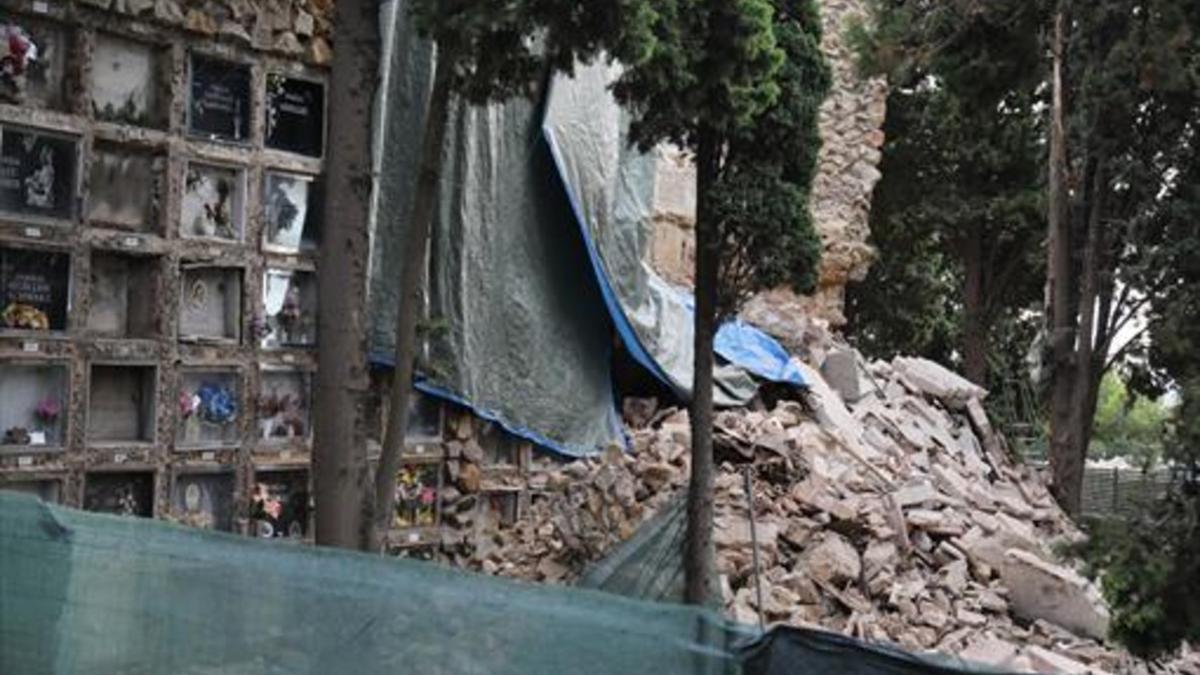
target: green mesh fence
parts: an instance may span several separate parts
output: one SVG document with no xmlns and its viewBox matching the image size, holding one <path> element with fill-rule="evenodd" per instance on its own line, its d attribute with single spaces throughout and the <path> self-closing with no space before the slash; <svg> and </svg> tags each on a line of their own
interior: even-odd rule
<svg viewBox="0 0 1200 675">
<path fill-rule="evenodd" d="M 419 562 L 283 545 L 195 530 L 158 522 L 90 514 L 45 505 L 30 497 L 0 491 L 0 674 L 70 673 L 177 674 L 342 673 L 500 674 L 533 673 L 738 673 L 731 646 L 739 632 L 714 614 L 680 605 L 654 604 L 594 591 L 530 585 L 454 571 Z"/>
<path fill-rule="evenodd" d="M 791 675 L 964 675 L 989 671 L 946 658 L 921 657 L 819 631 L 779 627 L 762 636 L 704 609 L 634 599 L 592 590 L 532 585 L 455 571 L 425 563 L 289 545 L 183 528 L 163 522 L 84 513 L 45 505 L 33 497 L 0 491 L 0 674 L 219 674 L 224 675 L 418 673 L 422 675 L 594 674 Z M 616 591 L 670 597 L 676 595 L 678 561 L 668 561 L 679 537 L 678 504 L 673 506 L 613 558 L 593 570 L 593 582 Z"/>
</svg>

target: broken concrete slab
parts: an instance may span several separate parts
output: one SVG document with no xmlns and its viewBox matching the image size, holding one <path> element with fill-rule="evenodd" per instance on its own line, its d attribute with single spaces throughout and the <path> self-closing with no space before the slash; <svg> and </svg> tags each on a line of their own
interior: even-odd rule
<svg viewBox="0 0 1200 675">
<path fill-rule="evenodd" d="M 1010 606 L 1017 616 L 1031 620 L 1042 619 L 1058 625 L 1078 635 L 1101 640 L 1107 636 L 1110 617 L 1097 588 L 1071 569 L 1050 563 L 1027 551 L 1016 549 L 1006 551 L 1004 564 L 999 568 L 1001 577 L 1010 594 Z"/>
<path fill-rule="evenodd" d="M 928 359 L 897 357 L 892 362 L 892 366 L 906 386 L 913 390 L 936 398 L 951 406 L 963 405 L 973 399 L 982 399 L 987 395 L 987 391 L 963 377 Z"/>
</svg>

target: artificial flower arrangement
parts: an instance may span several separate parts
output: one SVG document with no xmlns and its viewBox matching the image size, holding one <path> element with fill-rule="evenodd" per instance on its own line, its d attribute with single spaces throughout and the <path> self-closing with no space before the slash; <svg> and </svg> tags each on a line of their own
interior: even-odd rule
<svg viewBox="0 0 1200 675">
<path fill-rule="evenodd" d="M 435 524 L 436 516 L 435 510 L 437 497 L 436 478 L 437 465 L 409 465 L 401 468 L 396 477 L 396 511 L 394 523 L 397 527 L 430 526 Z"/>
<path fill-rule="evenodd" d="M 280 537 L 297 538 L 303 537 L 307 513 L 303 503 L 307 498 L 302 495 L 286 494 L 286 490 L 274 489 L 265 483 L 256 483 L 252 501 L 252 511 L 251 516 L 254 521 L 257 535 L 264 538 L 276 538 Z"/>
<path fill-rule="evenodd" d="M 23 303 L 11 303 L 4 310 L 2 316 L 5 327 L 18 329 L 39 330 L 49 330 L 49 319 L 46 313 L 31 305 Z"/>
<path fill-rule="evenodd" d="M 184 424 L 190 425 L 193 421 L 220 426 L 227 426 L 237 421 L 238 405 L 235 393 L 229 388 L 214 382 L 204 382 L 193 392 L 184 391 L 180 393 L 179 403 L 180 417 Z"/>
</svg>

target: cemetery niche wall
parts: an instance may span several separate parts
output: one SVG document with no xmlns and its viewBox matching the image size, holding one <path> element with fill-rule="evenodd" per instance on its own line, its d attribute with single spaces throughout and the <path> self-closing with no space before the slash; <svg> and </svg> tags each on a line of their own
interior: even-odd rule
<svg viewBox="0 0 1200 675">
<path fill-rule="evenodd" d="M 152 3 L 43 2 L 14 0 L 0 8 L 0 384 L 0 488 L 27 491 L 64 505 L 132 516 L 157 517 L 249 535 L 303 541 L 310 538 L 311 381 L 315 366 L 318 187 L 323 170 L 332 4 L 304 0 L 250 1 L 237 17 L 214 5 L 191 5 L 178 17 Z M 295 34 L 292 19 L 304 13 L 313 24 Z"/>
</svg>

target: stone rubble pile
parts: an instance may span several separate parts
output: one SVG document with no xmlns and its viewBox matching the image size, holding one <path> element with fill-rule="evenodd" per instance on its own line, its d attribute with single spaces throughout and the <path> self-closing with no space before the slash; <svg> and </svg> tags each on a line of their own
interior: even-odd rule
<svg viewBox="0 0 1200 675">
<path fill-rule="evenodd" d="M 1142 672 L 1130 656 L 1101 644 L 1110 617 L 1096 588 L 1054 555 L 1057 543 L 1076 542 L 1082 535 L 1056 505 L 1035 472 L 1012 458 L 1003 438 L 992 429 L 981 402 L 987 392 L 931 361 L 906 358 L 866 365 L 855 351 L 839 346 L 826 351 L 821 372 L 801 364 L 811 388 L 803 401 L 781 401 L 771 409 L 720 411 L 714 424 L 717 461 L 714 532 L 724 605 L 731 616 L 742 622 L 782 623 L 823 628 L 867 640 L 894 643 L 911 650 L 934 650 L 1010 670 L 1071 673 Z M 687 486 L 690 432 L 686 410 L 657 410 L 654 401 L 631 399 L 624 405 L 634 450 L 573 463 L 531 478 L 534 497 L 521 521 L 492 535 L 459 563 L 493 573 L 555 583 L 569 583 L 589 562 L 599 559 Z M 756 598 L 752 543 L 742 467 L 751 466 L 762 594 L 761 607 Z M 1182 660 L 1168 672 L 1197 673 Z"/>
</svg>

